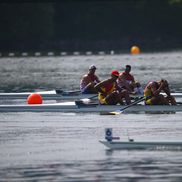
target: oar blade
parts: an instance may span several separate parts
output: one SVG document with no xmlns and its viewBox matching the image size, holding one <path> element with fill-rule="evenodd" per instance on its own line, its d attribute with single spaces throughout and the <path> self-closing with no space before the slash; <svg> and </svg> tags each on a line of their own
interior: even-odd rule
<svg viewBox="0 0 182 182">
<path fill-rule="evenodd" d="M 114 111 L 110 112 L 112 115 L 118 115 L 122 113 L 122 111 Z"/>
<path fill-rule="evenodd" d="M 118 115 L 122 113 L 122 111 L 114 111 L 110 112 L 101 112 L 100 115 Z"/>
<path fill-rule="evenodd" d="M 111 112 L 100 112 L 100 115 L 116 115 Z"/>
<path fill-rule="evenodd" d="M 130 104 L 119 110 L 114 111 L 103 114 L 100 115 L 118 115 L 122 113 L 123 113 L 123 111 L 135 105 L 140 102 L 144 101 L 146 99 L 143 97 L 138 100 Z"/>
</svg>

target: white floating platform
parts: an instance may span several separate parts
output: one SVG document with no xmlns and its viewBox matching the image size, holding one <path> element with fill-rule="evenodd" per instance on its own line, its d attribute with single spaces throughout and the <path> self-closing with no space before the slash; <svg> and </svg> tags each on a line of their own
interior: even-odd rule
<svg viewBox="0 0 182 182">
<path fill-rule="evenodd" d="M 181 148 L 182 150 L 182 142 L 176 142 L 160 141 L 161 142 L 157 141 L 151 141 L 149 142 L 145 141 L 147 142 L 141 141 L 128 141 L 124 142 L 120 141 L 99 141 L 103 144 L 108 148 L 113 150 L 116 149 L 146 149 L 167 148 L 167 149 L 170 148 L 170 149 L 175 148 Z"/>
</svg>

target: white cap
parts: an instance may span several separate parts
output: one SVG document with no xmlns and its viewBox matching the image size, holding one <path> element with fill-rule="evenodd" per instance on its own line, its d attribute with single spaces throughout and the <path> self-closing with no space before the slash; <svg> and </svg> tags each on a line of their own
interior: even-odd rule
<svg viewBox="0 0 182 182">
<path fill-rule="evenodd" d="M 89 70 L 91 70 L 95 69 L 96 71 L 96 66 L 95 65 L 91 65 L 89 68 Z"/>
</svg>

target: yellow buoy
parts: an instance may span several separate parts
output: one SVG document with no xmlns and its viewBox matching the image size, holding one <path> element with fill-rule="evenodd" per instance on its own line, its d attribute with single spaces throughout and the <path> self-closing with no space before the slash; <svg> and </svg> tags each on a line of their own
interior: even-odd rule
<svg viewBox="0 0 182 182">
<path fill-rule="evenodd" d="M 132 55 L 133 54 L 139 54 L 140 52 L 140 48 L 137 46 L 132 46 L 130 51 Z"/>
<path fill-rule="evenodd" d="M 43 100 L 41 95 L 37 93 L 33 93 L 29 95 L 27 99 L 27 103 L 30 104 L 42 104 Z"/>
</svg>

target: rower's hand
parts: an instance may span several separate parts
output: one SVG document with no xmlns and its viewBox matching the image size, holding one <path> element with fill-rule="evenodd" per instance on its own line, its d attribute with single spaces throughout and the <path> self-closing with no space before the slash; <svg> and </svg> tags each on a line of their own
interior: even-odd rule
<svg viewBox="0 0 182 182">
<path fill-rule="evenodd" d="M 106 94 L 105 92 L 101 94 L 105 97 L 107 96 L 107 93 Z"/>
<path fill-rule="evenodd" d="M 133 95 L 137 95 L 137 92 L 132 91 L 134 92 L 129 92 L 129 94 Z"/>
<path fill-rule="evenodd" d="M 171 97 L 173 96 L 169 95 L 165 97 L 170 100 L 173 98 Z"/>
<path fill-rule="evenodd" d="M 94 88 L 95 84 L 94 82 L 90 82 L 91 86 L 93 86 Z"/>
</svg>

